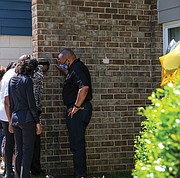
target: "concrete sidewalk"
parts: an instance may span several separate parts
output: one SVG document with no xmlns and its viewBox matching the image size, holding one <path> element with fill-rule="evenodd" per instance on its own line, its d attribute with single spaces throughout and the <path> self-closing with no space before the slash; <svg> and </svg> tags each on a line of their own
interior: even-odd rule
<svg viewBox="0 0 180 178">
<path fill-rule="evenodd" d="M 0 178 L 4 178 L 3 173 L 4 170 L 0 168 Z M 50 175 L 47 175 L 43 178 L 54 178 L 54 177 Z"/>
</svg>

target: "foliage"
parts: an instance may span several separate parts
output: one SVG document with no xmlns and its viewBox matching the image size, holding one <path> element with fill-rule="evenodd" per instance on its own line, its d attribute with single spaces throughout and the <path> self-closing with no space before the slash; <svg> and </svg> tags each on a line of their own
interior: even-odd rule
<svg viewBox="0 0 180 178">
<path fill-rule="evenodd" d="M 151 104 L 145 108 L 138 108 L 139 114 L 145 116 L 146 120 L 142 124 L 142 130 L 136 138 L 135 143 L 136 152 L 135 153 L 135 160 L 136 158 L 135 168 L 131 174 L 136 178 L 180 178 L 180 80 L 178 80 L 176 84 L 168 83 L 163 89 L 159 88 L 154 92 L 152 94 L 148 99 L 151 100 Z"/>
</svg>

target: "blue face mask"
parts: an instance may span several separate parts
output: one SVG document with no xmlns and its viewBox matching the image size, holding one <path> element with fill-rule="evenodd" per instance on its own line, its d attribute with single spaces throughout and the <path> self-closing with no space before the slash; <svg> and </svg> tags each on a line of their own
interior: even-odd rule
<svg viewBox="0 0 180 178">
<path fill-rule="evenodd" d="M 68 70 L 68 66 L 65 64 L 60 64 L 59 66 L 64 70 L 66 70 L 64 71 Z"/>
</svg>

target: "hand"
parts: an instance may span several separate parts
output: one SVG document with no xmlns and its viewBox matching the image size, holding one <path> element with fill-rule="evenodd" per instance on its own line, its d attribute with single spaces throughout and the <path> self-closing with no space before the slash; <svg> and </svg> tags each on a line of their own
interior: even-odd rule
<svg viewBox="0 0 180 178">
<path fill-rule="evenodd" d="M 8 129 L 10 133 L 13 133 L 13 128 L 11 124 L 9 123 Z"/>
<path fill-rule="evenodd" d="M 56 59 L 57 63 L 55 66 L 59 71 L 62 71 L 66 76 L 68 74 L 68 70 L 62 67 L 61 66 L 58 60 L 59 59 Z"/>
<path fill-rule="evenodd" d="M 74 107 L 69 109 L 68 112 L 69 113 L 68 116 L 69 114 L 72 119 L 73 117 L 73 115 L 80 110 L 84 109 L 84 107 L 80 107 L 78 108 L 74 106 Z"/>
<path fill-rule="evenodd" d="M 42 128 L 39 122 L 38 124 L 37 122 L 36 127 L 36 134 L 39 135 L 42 133 Z"/>
</svg>

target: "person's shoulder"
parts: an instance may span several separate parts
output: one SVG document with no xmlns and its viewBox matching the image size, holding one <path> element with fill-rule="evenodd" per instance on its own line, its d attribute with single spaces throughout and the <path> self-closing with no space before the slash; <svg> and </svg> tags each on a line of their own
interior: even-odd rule
<svg viewBox="0 0 180 178">
<path fill-rule="evenodd" d="M 12 69 L 8 69 L 10 70 L 6 71 L 3 77 L 4 78 L 10 75 L 11 73 L 12 75 Z"/>
<path fill-rule="evenodd" d="M 1 85 L 4 86 L 2 85 L 7 85 L 12 77 L 15 76 L 16 76 L 15 70 L 11 69 L 9 69 L 4 75 L 1 81 Z"/>
<path fill-rule="evenodd" d="M 7 79 L 8 79 L 16 75 L 14 67 L 13 69 L 9 69 L 4 75 L 3 77 Z"/>
<path fill-rule="evenodd" d="M 43 78 L 43 67 L 44 66 L 40 65 L 38 66 L 38 70 L 35 72 L 33 76 L 33 80 L 40 79 L 38 78 Z"/>
<path fill-rule="evenodd" d="M 43 74 L 43 65 L 38 65 L 38 69 L 37 72 Z"/>
<path fill-rule="evenodd" d="M 75 68 L 78 67 L 85 66 L 85 64 L 79 59 L 81 58 L 77 58 L 73 64 L 72 66 Z"/>
<path fill-rule="evenodd" d="M 82 61 L 79 62 L 79 67 L 83 70 L 88 70 L 88 68 L 86 64 Z"/>
<path fill-rule="evenodd" d="M 32 84 L 33 82 L 30 76 L 23 75 L 19 75 L 16 77 L 20 79 L 18 80 L 20 80 L 24 83 L 28 84 Z"/>
<path fill-rule="evenodd" d="M 79 60 L 78 64 L 81 66 L 86 67 L 86 65 L 82 60 L 81 61 L 79 57 L 78 60 L 79 58 L 78 62 Z"/>
</svg>

